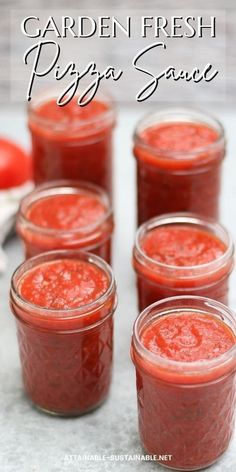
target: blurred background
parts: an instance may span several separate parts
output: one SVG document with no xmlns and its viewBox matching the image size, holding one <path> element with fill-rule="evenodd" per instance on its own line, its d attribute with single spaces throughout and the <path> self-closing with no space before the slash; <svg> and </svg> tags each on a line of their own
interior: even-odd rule
<svg viewBox="0 0 236 472">
<path fill-rule="evenodd" d="M 182 39 L 161 38 L 166 44 L 166 51 L 156 50 L 146 56 L 145 65 L 147 69 L 157 74 L 169 65 L 191 71 L 193 67 L 203 68 L 209 62 L 220 72 L 215 80 L 209 83 L 203 82 L 197 84 L 162 79 L 158 90 L 146 104 L 153 102 L 168 103 L 196 103 L 204 106 L 204 103 L 209 102 L 215 107 L 226 108 L 234 106 L 236 99 L 236 58 L 235 54 L 236 32 L 236 17 L 235 0 L 188 0 L 171 1 L 161 0 L 129 0 L 123 1 L 99 0 L 95 1 L 87 0 L 72 1 L 57 0 L 0 0 L 1 5 L 0 26 L 1 37 L 0 50 L 1 63 L 0 74 L 0 103 L 13 105 L 25 102 L 26 91 L 32 62 L 27 66 L 23 64 L 23 55 L 26 49 L 38 40 L 25 37 L 20 30 L 20 24 L 23 18 L 29 15 L 40 16 L 40 25 L 44 26 L 46 20 L 50 14 L 56 19 L 64 15 L 69 15 L 75 18 L 79 15 L 91 16 L 95 18 L 99 15 L 113 15 L 121 19 L 128 15 L 132 15 L 132 37 L 128 38 L 120 33 L 117 39 L 98 39 L 96 35 L 89 39 L 68 38 L 58 41 L 62 48 L 58 63 L 63 67 L 72 59 L 81 71 L 89 61 L 95 60 L 99 71 L 111 65 L 124 70 L 123 78 L 117 83 L 106 81 L 106 86 L 119 102 L 135 106 L 135 94 L 147 81 L 148 77 L 134 70 L 132 60 L 139 50 L 147 45 L 157 41 L 151 31 L 146 39 L 139 37 L 139 20 L 142 15 L 164 16 L 179 15 L 204 16 L 207 20 L 211 16 L 216 16 L 216 38 L 211 38 L 209 32 L 206 31 L 203 38 Z M 45 87 L 52 79 L 52 75 L 38 80 L 34 87 Z M 50 60 L 50 53 L 43 55 L 42 62 Z M 46 39 L 56 39 L 54 34 L 47 35 Z"/>
</svg>

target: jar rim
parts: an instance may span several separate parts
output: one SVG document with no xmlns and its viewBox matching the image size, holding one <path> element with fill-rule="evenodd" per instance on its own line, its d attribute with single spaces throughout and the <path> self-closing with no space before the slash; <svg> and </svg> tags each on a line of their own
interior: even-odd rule
<svg viewBox="0 0 236 472">
<path fill-rule="evenodd" d="M 133 328 L 133 342 L 135 347 L 140 354 L 154 364 L 170 370 L 177 371 L 184 375 L 192 375 L 197 372 L 200 373 L 205 369 L 209 370 L 214 368 L 234 357 L 236 364 L 236 320 L 233 311 L 228 307 L 220 302 L 204 297 L 188 295 L 189 296 L 184 295 L 182 296 L 170 297 L 158 301 L 150 305 L 143 310 L 135 320 Z M 201 313 L 206 313 L 206 309 L 213 308 L 226 317 L 230 319 L 234 324 L 234 331 L 232 330 L 235 337 L 235 343 L 229 350 L 218 356 L 211 359 L 205 359 L 194 361 L 180 361 L 166 358 L 158 354 L 152 352 L 145 347 L 141 341 L 139 333 L 139 325 L 147 315 L 153 311 L 155 316 L 155 310 L 161 309 L 161 305 L 174 303 L 176 303 L 176 308 L 171 307 L 171 310 L 160 311 L 159 316 L 168 316 L 168 314 L 175 313 L 178 311 L 184 312 L 184 310 Z M 196 308 L 196 303 L 200 303 L 206 307 L 201 310 Z M 209 311 L 209 315 L 215 315 Z M 178 304 L 185 305 L 185 306 L 178 306 Z M 192 301 L 192 309 L 190 303 Z M 223 322 L 227 325 L 225 321 Z"/>
<path fill-rule="evenodd" d="M 113 271 L 108 263 L 98 256 L 88 252 L 76 250 L 56 250 L 43 253 L 26 260 L 17 267 L 12 276 L 10 290 L 10 295 L 16 304 L 27 311 L 35 314 L 45 321 L 45 312 L 47 315 L 46 320 L 60 319 L 64 321 L 88 316 L 88 314 L 101 307 L 109 298 L 116 289 L 116 284 Z M 61 259 L 84 260 L 98 267 L 105 272 L 109 279 L 109 284 L 105 292 L 96 299 L 91 302 L 76 308 L 57 309 L 42 307 L 31 302 L 21 296 L 18 290 L 19 281 L 24 274 L 34 268 L 48 262 L 56 261 Z M 34 320 L 34 314 L 31 319 Z"/>
<path fill-rule="evenodd" d="M 96 100 L 107 104 L 109 106 L 102 113 L 90 118 L 79 120 L 78 118 L 70 122 L 70 132 L 79 131 L 83 131 L 86 127 L 86 132 L 82 135 L 84 136 L 94 135 L 93 125 L 99 124 L 99 128 L 103 128 L 106 123 L 111 123 L 112 126 L 115 122 L 116 114 L 116 105 L 111 95 L 107 91 L 103 90 L 98 92 L 92 100 Z M 57 97 L 58 93 L 60 92 L 59 88 L 53 87 L 49 87 L 40 91 L 28 104 L 27 108 L 29 119 L 33 119 L 35 123 L 43 127 L 50 128 L 56 132 L 61 133 L 65 128 L 65 123 L 59 123 L 53 119 L 37 116 L 37 109 L 40 104 Z M 79 92 L 74 95 L 73 99 L 79 96 Z"/>
<path fill-rule="evenodd" d="M 199 216 L 197 214 L 185 212 L 183 213 L 178 212 L 165 214 L 152 218 L 142 224 L 138 229 L 136 233 L 134 251 L 134 256 L 139 260 L 141 256 L 142 261 L 138 261 L 144 264 L 151 264 L 153 267 L 168 271 L 175 271 L 183 278 L 192 277 L 190 278 L 200 277 L 204 270 L 204 274 L 213 272 L 224 265 L 229 259 L 233 257 L 234 250 L 234 246 L 232 237 L 225 227 L 213 219 Z M 158 227 L 172 224 L 175 225 L 177 224 L 202 226 L 208 228 L 213 235 L 215 230 L 226 237 L 227 242 L 223 241 L 223 239 L 218 236 L 219 239 L 227 245 L 226 251 L 217 258 L 209 262 L 203 264 L 187 266 L 183 266 L 171 265 L 157 261 L 146 254 L 141 246 L 141 242 L 142 238 L 148 231 Z"/>
<path fill-rule="evenodd" d="M 36 232 L 38 231 L 43 234 L 48 236 L 56 234 L 60 236 L 75 235 L 81 232 L 84 234 L 89 233 L 103 225 L 113 214 L 113 208 L 107 193 L 100 187 L 92 183 L 78 180 L 70 180 L 56 180 L 39 185 L 32 191 L 25 196 L 21 201 L 17 215 L 17 223 L 25 225 L 31 230 Z M 42 198 L 45 198 L 58 195 L 73 195 L 81 191 L 88 191 L 95 196 L 99 196 L 100 201 L 105 204 L 105 213 L 97 221 L 81 227 L 68 229 L 59 229 L 44 227 L 32 222 L 27 216 L 27 209 Z"/>
<path fill-rule="evenodd" d="M 147 114 L 139 120 L 134 131 L 133 138 L 134 144 L 140 146 L 143 148 L 152 152 L 152 154 L 157 154 L 158 158 L 168 159 L 173 158 L 181 160 L 186 159 L 193 159 L 197 156 L 207 151 L 208 153 L 225 144 L 225 132 L 222 123 L 214 116 L 198 108 L 184 107 L 168 107 L 152 113 Z M 191 151 L 187 151 L 164 149 L 160 149 L 147 143 L 140 135 L 140 129 L 142 126 L 142 131 L 150 127 L 154 119 L 159 117 L 158 122 L 163 123 L 186 122 L 200 124 L 205 124 L 218 132 L 218 139 L 208 145 L 197 148 Z M 208 125 L 207 121 L 211 121 L 212 125 Z M 169 115 L 171 119 L 167 119 Z"/>
</svg>

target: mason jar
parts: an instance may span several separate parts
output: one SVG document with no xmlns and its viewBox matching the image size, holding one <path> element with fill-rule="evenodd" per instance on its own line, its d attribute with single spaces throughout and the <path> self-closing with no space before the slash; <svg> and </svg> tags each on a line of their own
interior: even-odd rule
<svg viewBox="0 0 236 472">
<path fill-rule="evenodd" d="M 234 246 L 231 236 L 225 227 L 211 219 L 188 213 L 174 213 L 160 216 L 149 220 L 141 225 L 136 234 L 133 252 L 133 266 L 136 273 L 138 298 L 140 311 L 154 302 L 164 298 L 181 295 L 194 295 L 208 297 L 227 304 L 228 300 L 229 278 L 234 265 Z M 155 242 L 158 234 L 158 230 L 161 230 L 162 259 L 158 258 L 159 245 Z M 207 241 L 207 250 L 210 255 L 206 260 L 206 245 L 201 249 L 202 245 L 201 236 Z M 176 228 L 182 233 L 182 240 L 177 244 Z M 148 245 L 151 247 L 150 253 Z"/>
<path fill-rule="evenodd" d="M 94 409 L 103 403 L 107 397 L 111 381 L 113 346 L 113 316 L 117 303 L 114 277 L 110 266 L 102 259 L 92 254 L 66 250 L 48 252 L 27 260 L 17 268 L 12 278 L 10 293 L 10 306 L 16 321 L 23 381 L 25 392 L 34 405 L 46 412 L 63 416 L 71 416 L 80 415 Z M 96 283 L 99 288 L 106 281 L 103 290 L 96 288 Z"/>
<path fill-rule="evenodd" d="M 112 253 L 112 238 L 114 227 L 113 210 L 107 194 L 104 190 L 92 184 L 76 181 L 56 181 L 40 185 L 33 191 L 22 199 L 17 216 L 17 221 L 16 226 L 18 234 L 23 242 L 26 258 L 32 257 L 43 252 L 59 249 L 78 249 L 94 253 L 111 263 Z"/>
<path fill-rule="evenodd" d="M 31 135 L 34 179 L 36 184 L 42 183 L 53 180 L 68 179 L 88 181 L 102 187 L 112 198 L 112 172 L 113 162 L 112 139 L 116 118 L 115 106 L 111 98 L 105 94 L 100 94 L 87 105 L 82 107 L 77 104 L 78 94 L 66 106 L 58 106 L 56 102 L 59 94 L 59 90 L 49 89 L 38 94 L 32 99 L 28 108 L 28 125 Z"/>
<path fill-rule="evenodd" d="M 222 162 L 225 155 L 225 139 L 223 126 L 217 119 L 203 112 L 186 108 L 171 108 L 161 110 L 142 119 L 136 127 L 134 135 L 134 155 L 136 159 L 137 171 L 137 190 L 138 224 L 139 225 L 151 218 L 162 214 L 176 212 L 193 212 L 203 216 L 219 219 L 219 203 L 222 167 Z"/>
<path fill-rule="evenodd" d="M 227 449 L 234 429 L 235 405 L 236 337 L 236 327 L 235 314 L 221 303 L 203 297 L 180 296 L 159 301 L 148 307 L 139 315 L 134 324 L 131 353 L 136 372 L 139 430 L 141 442 L 145 450 L 156 461 L 169 468 L 187 471 L 205 468 L 217 461 Z M 186 317 L 181 327 L 181 316 Z M 217 336 L 223 339 L 221 343 Z"/>
</svg>

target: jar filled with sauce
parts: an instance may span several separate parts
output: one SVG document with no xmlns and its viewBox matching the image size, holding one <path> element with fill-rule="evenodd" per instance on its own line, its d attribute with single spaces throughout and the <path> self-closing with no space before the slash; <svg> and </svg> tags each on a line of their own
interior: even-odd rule
<svg viewBox="0 0 236 472">
<path fill-rule="evenodd" d="M 214 118 L 200 111 L 182 108 L 180 109 L 166 109 L 150 115 L 139 122 L 136 128 L 134 136 L 134 153 L 137 164 L 137 189 L 138 221 L 139 225 L 152 217 L 171 212 L 193 212 L 208 217 L 219 219 L 219 203 L 222 163 L 225 153 L 225 143 L 224 130 L 220 122 Z"/>
<path fill-rule="evenodd" d="M 107 397 L 111 381 L 113 345 L 113 316 L 116 306 L 116 288 L 113 274 L 109 265 L 100 258 L 92 254 L 75 251 L 52 251 L 32 258 L 20 265 L 13 275 L 10 293 L 10 306 L 16 320 L 23 380 L 25 392 L 34 405 L 46 412 L 63 416 L 74 416 L 83 414 L 101 405 Z"/>
<path fill-rule="evenodd" d="M 205 468 L 214 463 L 227 450 L 234 428 L 235 405 L 236 339 L 236 328 L 235 313 L 220 303 L 203 297 L 174 297 L 157 302 L 144 310 L 135 321 L 132 341 L 131 354 L 136 370 L 139 428 L 140 438 L 144 449 L 160 463 L 170 468 L 189 471 Z"/>
<path fill-rule="evenodd" d="M 177 214 L 168 214 L 154 218 L 141 225 L 137 232 L 133 253 L 133 264 L 137 277 L 137 286 L 140 310 L 155 302 L 164 298 L 180 295 L 197 295 L 211 298 L 226 304 L 228 303 L 228 291 L 229 279 L 234 263 L 234 248 L 231 236 L 222 225 L 209 218 L 202 218 L 196 215 L 176 213 Z"/>
<path fill-rule="evenodd" d="M 31 135 L 32 143 L 33 171 L 35 183 L 38 184 L 53 180 L 68 179 L 88 181 L 101 187 L 112 197 L 112 169 L 113 165 L 112 150 L 112 138 L 116 115 L 114 104 L 110 98 L 104 94 L 94 99 L 88 104 L 84 106 L 78 105 L 78 96 L 74 97 L 69 103 L 63 106 L 57 105 L 58 91 L 49 90 L 39 94 L 30 102 L 28 110 L 28 124 Z"/>
<path fill-rule="evenodd" d="M 95 253 L 104 259 L 109 263 L 111 262 L 112 242 L 112 237 L 114 226 L 113 213 L 109 199 L 105 191 L 95 185 L 83 182 L 73 181 L 56 181 L 49 183 L 43 184 L 39 186 L 22 200 L 17 217 L 17 231 L 24 244 L 26 258 L 28 258 L 47 251 L 59 249 L 78 249 Z"/>
</svg>

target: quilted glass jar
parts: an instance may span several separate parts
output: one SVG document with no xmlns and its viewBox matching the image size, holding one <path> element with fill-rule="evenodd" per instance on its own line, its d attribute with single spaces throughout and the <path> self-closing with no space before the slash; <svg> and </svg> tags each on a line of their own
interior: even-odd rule
<svg viewBox="0 0 236 472">
<path fill-rule="evenodd" d="M 218 459 L 227 449 L 232 435 L 234 426 L 235 404 L 236 338 L 236 323 L 233 312 L 221 303 L 202 297 L 181 296 L 166 299 L 155 303 L 143 311 L 138 317 L 134 325 L 131 352 L 136 371 L 139 429 L 142 445 L 147 452 L 155 457 L 157 461 L 169 468 L 189 471 L 208 467 Z M 192 361 L 189 353 L 193 355 L 201 342 L 201 337 L 210 317 L 213 328 L 219 324 L 221 333 L 225 330 L 231 337 L 230 348 L 223 346 L 221 353 L 217 355 L 217 349 L 213 351 L 210 336 L 205 335 L 205 344 L 200 345 L 200 349 L 204 349 L 201 359 Z M 166 322 L 169 316 L 173 316 L 167 330 L 166 324 L 160 333 L 147 344 L 146 332 L 156 324 Z M 186 318 L 181 328 L 175 325 L 175 317 L 183 314 L 189 316 L 195 316 L 195 326 L 188 332 Z M 185 360 L 177 360 L 169 355 L 173 346 L 176 353 L 180 349 L 185 351 Z M 159 355 L 158 346 L 166 351 L 166 356 Z M 204 329 L 200 326 L 203 317 Z M 199 336 L 195 333 L 197 325 Z"/>
<path fill-rule="evenodd" d="M 113 314 L 116 307 L 116 292 L 115 283 L 112 271 L 109 265 L 98 257 L 89 253 L 81 253 L 74 251 L 53 251 L 32 258 L 20 265 L 13 275 L 10 293 L 10 305 L 16 320 L 23 379 L 26 394 L 36 406 L 47 412 L 65 416 L 79 415 L 98 407 L 107 397 L 111 380 L 113 344 Z M 97 290 L 96 281 L 91 274 L 98 273 L 106 278 L 107 284 L 104 290 L 96 293 L 96 297 L 85 304 L 69 305 L 69 299 L 74 296 L 76 288 L 72 278 L 70 283 L 70 264 L 86 264 L 85 274 L 76 295 L 78 300 L 83 290 L 90 295 L 92 289 Z M 44 296 L 48 299 L 53 283 L 57 284 L 56 276 L 52 269 L 58 263 L 58 273 L 64 280 L 63 285 L 57 287 L 57 294 L 55 286 L 52 301 L 53 305 L 49 308 L 40 306 L 29 301 L 22 291 L 22 280 L 30 274 L 34 276 L 34 286 L 32 287 L 32 276 L 24 285 L 30 294 L 34 293 L 38 298 L 39 284 L 46 284 Z M 63 299 L 65 290 L 68 290 L 68 305 Z M 38 268 L 43 272 L 33 273 Z M 73 268 L 71 277 L 76 276 Z M 55 303 L 56 297 L 58 302 L 55 310 Z M 45 272 L 47 268 L 52 272 Z"/>
</svg>

